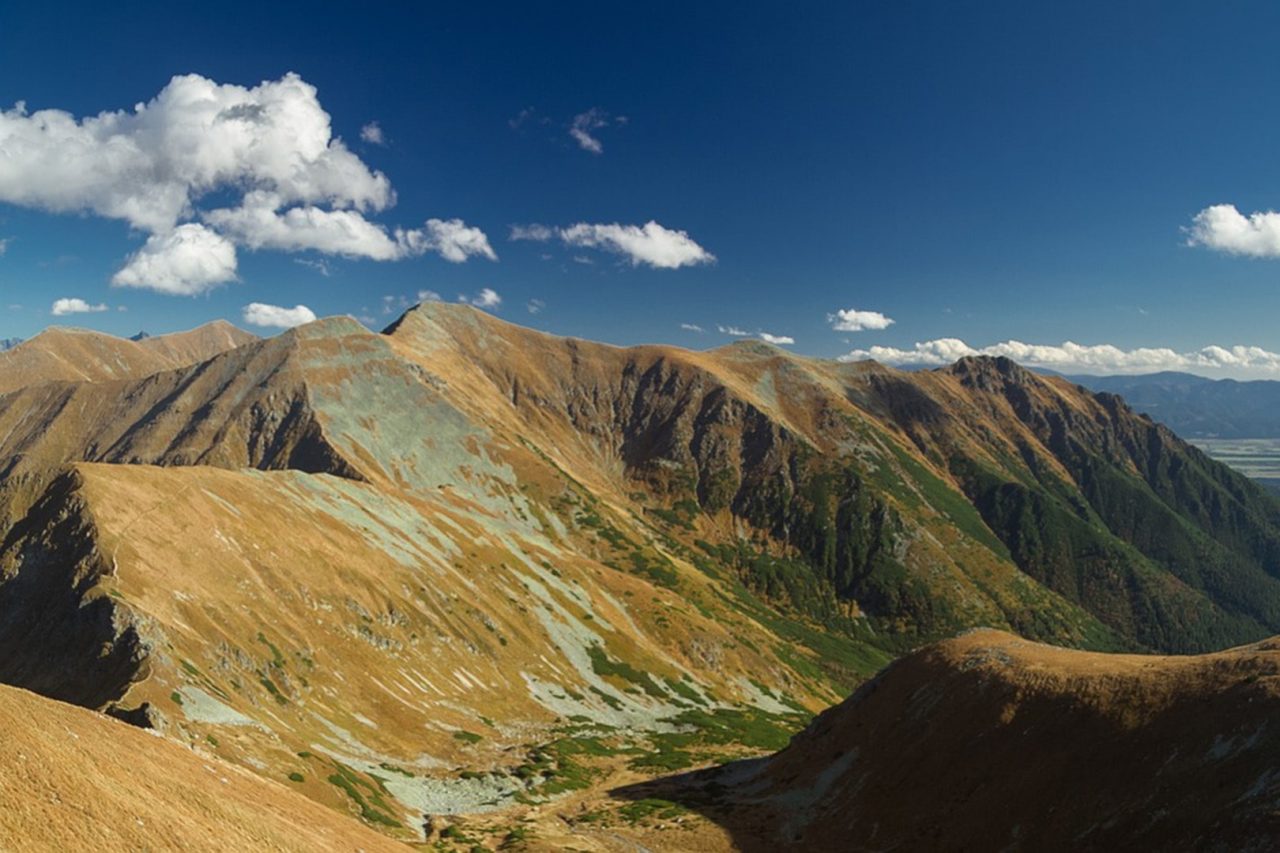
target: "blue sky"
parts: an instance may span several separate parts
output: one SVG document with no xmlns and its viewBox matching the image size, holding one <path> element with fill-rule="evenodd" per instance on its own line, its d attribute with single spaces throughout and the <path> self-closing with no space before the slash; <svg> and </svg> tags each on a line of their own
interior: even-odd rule
<svg viewBox="0 0 1280 853">
<path fill-rule="evenodd" d="M 29 336 L 53 321 L 123 333 L 183 329 L 220 316 L 243 325 L 249 303 L 361 316 L 377 327 L 425 290 L 450 300 L 493 291 L 498 316 L 551 331 L 625 344 L 656 340 L 701 348 L 732 341 L 720 328 L 792 338 L 791 350 L 829 358 L 852 352 L 937 360 L 984 347 L 1065 370 L 1191 369 L 1211 375 L 1279 375 L 1280 218 L 1248 217 L 1280 207 L 1274 93 L 1280 90 L 1280 8 L 1264 3 L 881 3 L 744 8 L 741 4 L 513 4 L 459 9 L 458 4 L 224 4 L 217 14 L 165 4 L 54 10 L 10 3 L 0 13 L 0 109 L 9 110 L 0 126 L 0 224 L 0 336 Z M 173 144 L 134 134 L 142 167 L 117 167 L 105 150 L 83 151 L 31 122 L 39 110 L 63 110 L 75 121 L 155 100 L 177 75 L 198 75 L 243 115 L 290 73 L 309 88 L 350 161 L 281 185 L 279 169 L 248 161 L 206 187 L 172 165 Z M 358 217 L 362 242 L 342 241 L 285 217 L 309 209 L 329 227 L 336 213 Z M 188 203 L 166 218 L 151 193 L 121 201 L 144 171 L 161 191 L 180 184 Z M 894 323 L 852 332 L 832 328 L 836 311 L 876 312 Z M 50 316 L 57 298 L 110 310 Z M 543 240 L 511 240 L 512 229 L 536 225 Z M 148 105 L 148 119 L 183 121 L 181 106 L 166 113 Z M 246 144 L 246 158 L 272 157 L 270 145 Z M 55 164 L 32 153 L 30 141 L 59 154 Z"/>
</svg>

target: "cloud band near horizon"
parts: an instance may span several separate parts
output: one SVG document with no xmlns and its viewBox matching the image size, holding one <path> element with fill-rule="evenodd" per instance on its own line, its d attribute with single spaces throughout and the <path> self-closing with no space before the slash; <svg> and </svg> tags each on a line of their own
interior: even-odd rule
<svg viewBox="0 0 1280 853">
<path fill-rule="evenodd" d="M 968 356 L 1003 356 L 1021 364 L 1064 372 L 1124 374 L 1195 370 L 1230 370 L 1280 374 L 1280 354 L 1255 346 L 1229 346 L 1209 345 L 1193 351 L 1180 352 L 1170 348 L 1138 348 L 1126 350 L 1109 344 L 1084 345 L 1069 341 L 1056 345 L 1032 344 L 1011 340 L 983 347 L 973 347 L 958 338 L 941 338 L 917 343 L 910 349 L 882 346 L 857 349 L 838 357 L 838 361 L 849 362 L 871 359 L 893 365 L 942 366 Z"/>
</svg>

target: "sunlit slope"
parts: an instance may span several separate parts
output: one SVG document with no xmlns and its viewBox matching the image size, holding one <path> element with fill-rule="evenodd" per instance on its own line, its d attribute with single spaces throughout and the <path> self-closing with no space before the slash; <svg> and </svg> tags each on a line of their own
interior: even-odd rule
<svg viewBox="0 0 1280 853">
<path fill-rule="evenodd" d="M 350 808 L 335 773 L 376 774 L 388 790 L 363 814 L 389 827 L 415 828 L 421 814 L 473 808 L 526 787 L 515 777 L 455 789 L 426 779 L 457 767 L 515 767 L 526 749 L 568 718 L 645 731 L 689 711 L 748 706 L 789 719 L 828 700 L 821 681 L 809 687 L 791 669 L 808 654 L 801 647 L 779 656 L 787 642 L 741 609 L 724 604 L 732 591 L 693 569 L 673 562 L 665 585 L 606 565 L 566 539 L 562 521 L 515 525 L 444 489 L 429 495 L 400 492 L 330 475 L 84 464 L 59 478 L 15 530 L 4 567 L 12 579 L 0 589 L 1 679 L 136 721 L 283 779 L 295 771 L 312 780 L 302 787 L 320 800 Z M 868 672 L 886 658 L 867 657 Z"/>
<path fill-rule="evenodd" d="M 151 337 L 136 341 L 89 330 L 66 327 L 53 327 L 31 339 L 0 353 L 0 393 L 28 385 L 52 381 L 94 381 L 137 378 L 164 370 L 204 361 L 224 351 L 257 340 L 256 336 L 218 320 L 189 331 Z"/>
<path fill-rule="evenodd" d="M 197 752 L 100 715 L 9 687 L 0 686 L 0 822 L 0 846 L 7 850 L 66 850 L 91 848 L 102 850 L 180 849 L 195 850 L 388 851 L 408 849 L 374 831 L 287 788 L 288 783 L 269 782 L 252 771 L 223 762 L 208 752 Z"/>
</svg>

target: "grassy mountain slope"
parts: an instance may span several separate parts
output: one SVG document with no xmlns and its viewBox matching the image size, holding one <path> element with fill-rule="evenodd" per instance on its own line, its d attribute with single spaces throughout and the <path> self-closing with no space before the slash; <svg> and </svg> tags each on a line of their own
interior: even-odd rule
<svg viewBox="0 0 1280 853">
<path fill-rule="evenodd" d="M 326 319 L 183 366 L 114 380 L 30 383 L 0 396 L 0 681 L 112 713 L 276 778 L 302 777 L 301 792 L 407 840 L 420 837 L 424 817 L 540 802 L 599 784 L 609 767 L 650 774 L 778 747 L 812 713 L 841 698 L 898 653 L 979 624 L 1071 646 L 1179 650 L 1218 647 L 1280 631 L 1280 508 L 1256 487 L 1110 398 L 983 358 L 924 373 L 807 360 L 755 342 L 699 353 L 664 347 L 617 348 L 523 330 L 463 305 L 430 304 L 413 309 L 381 335 L 345 318 Z"/>
<path fill-rule="evenodd" d="M 824 713 L 783 751 L 769 759 L 634 789 L 629 796 L 674 799 L 709 814 L 730 833 L 712 842 L 745 850 L 877 849 L 1016 850 L 1211 849 L 1270 850 L 1280 829 L 1280 785 L 1273 759 L 1280 742 L 1270 722 L 1280 704 L 1280 647 L 1275 640 L 1205 656 L 1169 657 L 1085 653 L 1036 644 L 996 631 L 975 631 L 900 659 L 842 704 Z"/>
<path fill-rule="evenodd" d="M 137 341 L 72 327 L 52 327 L 35 337 L 0 352 L 0 394 L 27 385 L 53 381 L 94 381 L 134 378 L 206 360 L 223 351 L 257 340 L 255 336 L 221 320 L 188 331 L 151 337 Z"/>
<path fill-rule="evenodd" d="M 16 850 L 114 849 L 263 850 L 393 851 L 409 849 L 292 791 L 283 783 L 265 780 L 252 771 L 224 762 L 207 752 L 195 752 L 102 716 L 10 687 L 0 686 L 0 768 L 0 846 Z"/>
</svg>

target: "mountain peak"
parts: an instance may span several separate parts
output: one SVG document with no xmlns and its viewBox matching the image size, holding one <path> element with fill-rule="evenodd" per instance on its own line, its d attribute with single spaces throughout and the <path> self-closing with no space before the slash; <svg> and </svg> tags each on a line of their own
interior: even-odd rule
<svg viewBox="0 0 1280 853">
<path fill-rule="evenodd" d="M 998 386 L 1012 383 L 1020 385 L 1030 382 L 1034 379 L 1034 374 L 1008 357 L 1000 356 L 975 355 L 962 357 L 953 364 L 940 369 L 941 372 L 954 376 L 966 385 L 984 390 L 993 390 Z"/>
</svg>

